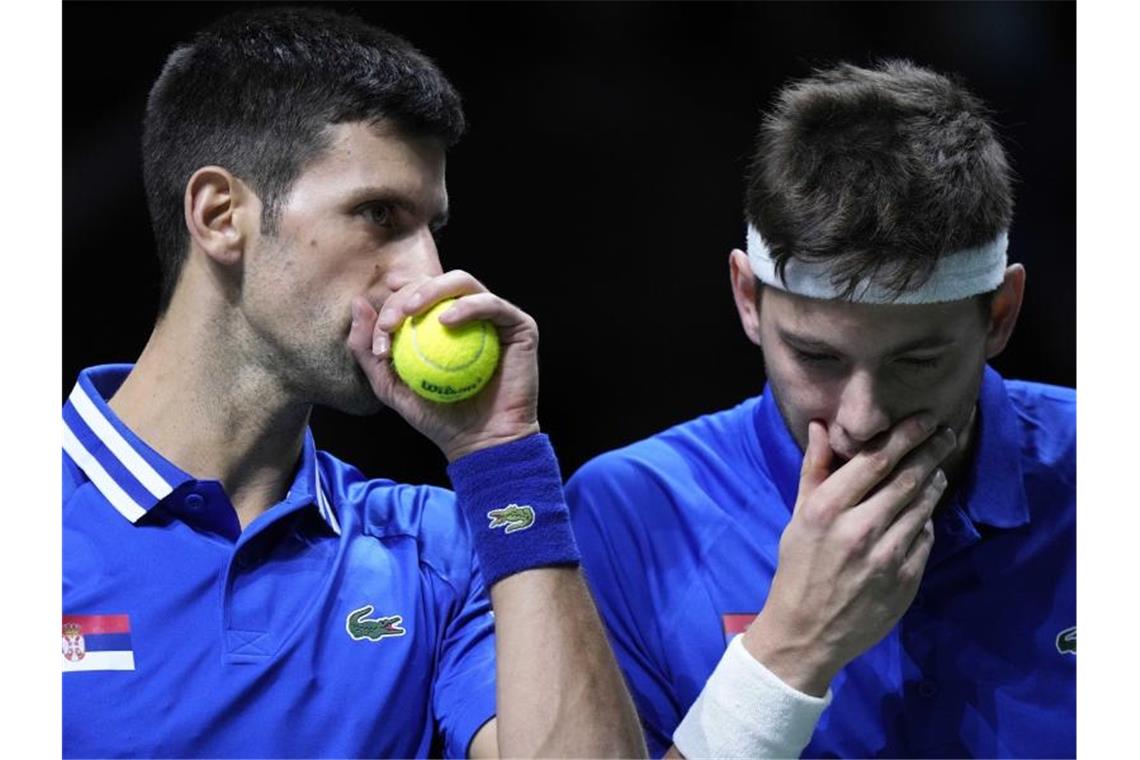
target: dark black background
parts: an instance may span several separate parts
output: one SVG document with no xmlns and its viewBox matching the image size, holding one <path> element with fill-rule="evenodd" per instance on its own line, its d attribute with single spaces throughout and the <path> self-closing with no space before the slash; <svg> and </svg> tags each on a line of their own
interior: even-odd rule
<svg viewBox="0 0 1140 760">
<path fill-rule="evenodd" d="M 1008 376 L 1075 385 L 1076 10 L 1073 3 L 479 3 L 338 3 L 407 38 L 437 61 L 464 97 L 471 130 L 449 157 L 450 224 L 440 241 L 444 268 L 464 268 L 536 317 L 542 331 L 540 423 L 553 438 L 567 476 L 591 456 L 700 414 L 729 406 L 762 389 L 761 357 L 739 328 L 728 286 L 727 252 L 743 244 L 742 175 L 759 114 L 780 85 L 817 65 L 897 56 L 962 76 L 992 108 L 1019 179 L 1010 257 L 1029 269 L 1027 298 L 1013 343 L 994 365 Z M 158 278 L 141 184 L 138 148 L 145 97 L 173 44 L 235 5 L 220 3 L 66 3 L 64 7 L 64 109 L 63 394 L 81 367 L 133 360 L 146 342 L 154 317 Z M 443 456 L 391 412 L 357 419 L 318 409 L 313 422 L 318 444 L 366 471 L 404 481 L 446 483 Z"/>
</svg>

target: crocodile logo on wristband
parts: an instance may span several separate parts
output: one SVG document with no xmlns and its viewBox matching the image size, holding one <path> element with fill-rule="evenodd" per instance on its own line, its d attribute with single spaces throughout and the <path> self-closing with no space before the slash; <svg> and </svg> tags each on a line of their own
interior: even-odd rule
<svg viewBox="0 0 1140 760">
<path fill-rule="evenodd" d="M 535 519 L 534 508 L 524 505 L 511 504 L 506 507 L 490 510 L 486 515 L 490 521 L 488 528 L 495 529 L 505 526 L 505 533 L 509 534 L 527 529 L 533 526 Z"/>
</svg>

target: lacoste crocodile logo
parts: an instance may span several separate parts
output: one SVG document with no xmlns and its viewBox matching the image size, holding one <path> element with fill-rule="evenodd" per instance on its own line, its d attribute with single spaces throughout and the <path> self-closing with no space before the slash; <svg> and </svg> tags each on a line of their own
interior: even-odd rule
<svg viewBox="0 0 1140 760">
<path fill-rule="evenodd" d="M 535 516 L 533 508 L 529 506 L 522 506 L 515 504 L 511 504 L 506 507 L 489 511 L 486 516 L 490 519 L 489 529 L 494 529 L 505 526 L 505 533 L 508 534 L 530 528 L 534 524 Z"/>
<path fill-rule="evenodd" d="M 1075 656 L 1076 652 L 1076 627 L 1074 626 L 1063 630 L 1056 636 L 1056 647 L 1059 653 L 1069 653 Z"/>
<path fill-rule="evenodd" d="M 346 620 L 346 631 L 353 640 L 362 640 L 379 641 L 383 638 L 401 636 L 405 635 L 406 630 L 400 627 L 402 620 L 402 615 L 396 615 L 369 619 L 375 608 L 371 605 L 366 605 L 349 613 Z"/>
</svg>

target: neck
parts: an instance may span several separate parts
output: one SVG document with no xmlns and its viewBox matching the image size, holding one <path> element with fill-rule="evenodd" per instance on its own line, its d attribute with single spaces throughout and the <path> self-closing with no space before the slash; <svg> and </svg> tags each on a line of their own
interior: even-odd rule
<svg viewBox="0 0 1140 760">
<path fill-rule="evenodd" d="M 160 454 L 196 479 L 220 481 L 234 506 L 242 529 L 276 502 L 282 500 L 293 479 L 311 409 L 311 405 L 293 399 L 270 372 L 242 361 L 231 336 L 219 335 L 216 327 L 222 320 L 188 319 L 186 314 L 172 313 L 178 304 L 171 304 L 170 311 L 159 321 L 134 368 L 109 403 L 123 422 Z"/>
</svg>

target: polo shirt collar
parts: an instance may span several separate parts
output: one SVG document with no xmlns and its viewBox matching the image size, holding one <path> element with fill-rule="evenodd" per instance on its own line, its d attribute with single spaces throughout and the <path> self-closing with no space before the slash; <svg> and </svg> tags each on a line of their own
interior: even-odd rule
<svg viewBox="0 0 1140 760">
<path fill-rule="evenodd" d="M 1021 464 L 1022 446 L 1016 413 L 1009 399 L 1002 377 L 988 365 L 984 369 L 979 396 L 974 458 L 959 491 L 960 502 L 972 521 L 1002 528 L 1012 528 L 1029 522 L 1029 511 Z M 763 459 L 789 511 L 793 509 L 797 495 L 803 452 L 790 434 L 776 403 L 770 385 L 766 385 L 755 413 L 755 424 Z"/>
<path fill-rule="evenodd" d="M 803 456 L 803 452 L 791 435 L 776 402 L 770 384 L 766 384 L 760 403 L 756 406 L 755 419 L 758 438 L 764 461 L 769 471 L 769 476 L 776 486 L 789 512 L 793 511 L 798 494 L 799 478 Z"/>
<path fill-rule="evenodd" d="M 986 365 L 979 395 L 978 412 L 976 419 L 974 458 L 960 489 L 961 502 L 971 521 L 1001 528 L 1012 528 L 1028 523 L 1030 519 L 1028 500 L 1024 484 L 1022 465 L 1022 438 L 1015 410 L 1006 391 L 1004 380 L 995 370 Z"/>
<path fill-rule="evenodd" d="M 173 491 L 195 479 L 156 452 L 122 422 L 107 403 L 132 369 L 132 364 L 94 366 L 82 371 L 63 408 L 63 449 L 111 505 L 130 522 L 136 523 Z M 311 502 L 331 529 L 339 535 L 340 526 L 320 474 L 315 446 L 310 430 L 306 429 L 300 466 L 286 499 Z"/>
</svg>

